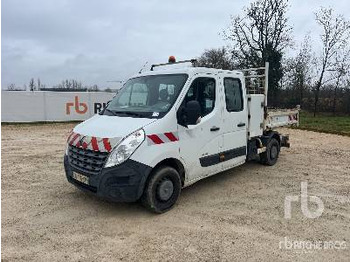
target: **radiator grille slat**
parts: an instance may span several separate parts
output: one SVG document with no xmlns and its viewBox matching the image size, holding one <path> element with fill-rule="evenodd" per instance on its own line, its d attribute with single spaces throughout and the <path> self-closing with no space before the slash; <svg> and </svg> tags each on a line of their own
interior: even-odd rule
<svg viewBox="0 0 350 262">
<path fill-rule="evenodd" d="M 94 151 L 87 149 L 80 148 L 70 145 L 69 144 L 68 155 L 69 163 L 75 168 L 82 171 L 82 172 L 93 175 L 98 174 L 103 167 L 104 164 L 109 153 L 105 152 Z"/>
</svg>

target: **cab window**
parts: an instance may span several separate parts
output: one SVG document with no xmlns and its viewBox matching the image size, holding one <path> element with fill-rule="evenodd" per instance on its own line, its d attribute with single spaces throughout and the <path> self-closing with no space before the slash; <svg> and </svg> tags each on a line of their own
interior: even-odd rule
<svg viewBox="0 0 350 262">
<path fill-rule="evenodd" d="M 194 80 L 191 85 L 186 95 L 184 100 L 183 105 L 186 105 L 189 101 L 196 100 L 198 101 L 201 107 L 201 116 L 203 117 L 213 111 L 215 104 L 215 91 L 216 87 L 215 80 L 214 78 L 204 77 L 199 77 Z"/>
<path fill-rule="evenodd" d="M 243 110 L 243 97 L 241 84 L 240 80 L 232 78 L 224 78 L 225 99 L 226 101 L 226 108 L 228 112 L 238 112 Z"/>
<path fill-rule="evenodd" d="M 144 106 L 147 104 L 148 92 L 148 87 L 144 84 L 139 84 L 137 83 L 133 85 L 133 90 L 130 97 L 130 104 L 136 106 Z"/>
</svg>

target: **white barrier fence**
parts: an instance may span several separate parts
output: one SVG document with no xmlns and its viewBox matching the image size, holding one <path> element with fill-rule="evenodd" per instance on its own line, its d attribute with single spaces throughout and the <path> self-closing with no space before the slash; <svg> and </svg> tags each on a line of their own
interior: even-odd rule
<svg viewBox="0 0 350 262">
<path fill-rule="evenodd" d="M 112 99 L 115 94 L 113 93 L 101 92 L 61 92 L 39 91 L 29 92 L 31 91 L 2 91 L 1 100 L 1 107 L 2 111 L 1 120 L 3 122 L 24 122 L 47 121 L 63 121 L 84 120 L 101 111 L 108 101 Z"/>
</svg>

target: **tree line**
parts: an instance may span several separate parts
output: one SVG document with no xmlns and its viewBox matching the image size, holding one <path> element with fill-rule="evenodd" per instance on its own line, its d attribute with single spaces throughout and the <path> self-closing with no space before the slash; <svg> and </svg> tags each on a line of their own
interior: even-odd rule
<svg viewBox="0 0 350 262">
<path fill-rule="evenodd" d="M 296 43 L 292 36 L 292 28 L 287 17 L 288 5 L 288 0 L 257 0 L 243 9 L 242 14 L 231 17 L 231 25 L 224 30 L 222 35 L 228 44 L 224 47 L 205 50 L 198 60 L 200 66 L 232 70 L 253 67 L 262 67 L 269 61 L 269 82 L 268 107 L 292 107 L 298 105 L 307 110 L 313 111 L 315 115 L 319 111 L 350 114 L 350 50 L 349 46 L 350 24 L 343 15 L 336 14 L 332 8 L 326 8 L 322 7 L 314 13 L 314 17 L 322 32 L 319 38 L 321 45 L 321 50 L 317 51 L 312 45 L 311 33 L 307 34 L 302 43 Z M 294 50 L 296 54 L 292 56 L 287 56 L 287 50 Z"/>
<path fill-rule="evenodd" d="M 40 78 L 38 78 L 36 82 L 34 78 L 31 78 L 28 84 L 21 87 L 14 85 L 16 84 L 11 84 L 7 86 L 7 90 L 10 91 L 49 91 L 72 92 L 96 92 L 100 91 L 111 92 L 111 89 L 108 88 L 104 90 L 101 90 L 98 85 L 94 84 L 95 85 L 83 85 L 82 82 L 78 81 L 74 79 L 70 79 L 62 80 L 62 82 L 58 84 L 51 87 L 47 87 L 46 85 L 41 82 Z"/>
</svg>

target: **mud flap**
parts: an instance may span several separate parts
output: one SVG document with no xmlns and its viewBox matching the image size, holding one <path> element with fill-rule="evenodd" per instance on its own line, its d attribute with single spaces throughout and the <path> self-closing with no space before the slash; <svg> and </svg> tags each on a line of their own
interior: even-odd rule
<svg viewBox="0 0 350 262">
<path fill-rule="evenodd" d="M 285 147 L 290 148 L 289 135 L 281 135 L 281 147 Z"/>
</svg>

